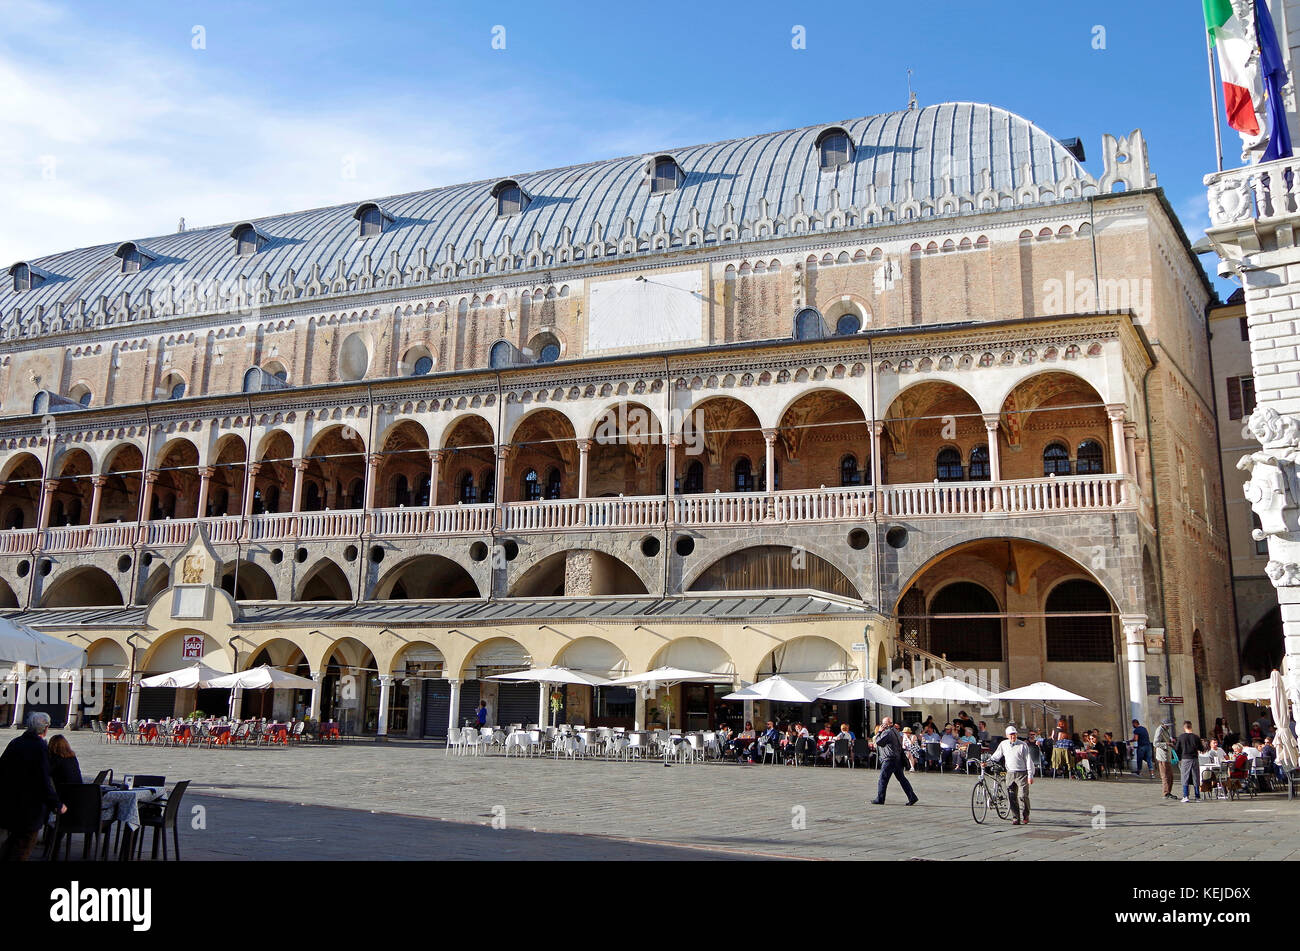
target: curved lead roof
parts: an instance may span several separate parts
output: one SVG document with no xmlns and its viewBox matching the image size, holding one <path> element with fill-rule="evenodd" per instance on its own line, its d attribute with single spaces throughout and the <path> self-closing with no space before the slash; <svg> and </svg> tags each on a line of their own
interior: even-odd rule
<svg viewBox="0 0 1300 951">
<path fill-rule="evenodd" d="M 341 259 L 346 275 L 362 270 L 369 254 L 372 268 L 389 267 L 395 250 L 399 268 L 414 267 L 425 248 L 428 266 L 446 262 L 445 245 L 453 244 L 455 260 L 471 258 L 477 239 L 487 258 L 505 253 L 507 236 L 514 255 L 532 247 L 534 233 L 540 234 L 542 250 L 596 240 L 599 223 L 605 242 L 616 241 L 631 218 L 639 235 L 655 231 L 657 214 L 664 214 L 669 232 L 692 228 L 692 209 L 699 209 L 699 227 L 709 229 L 726 221 L 727 203 L 733 206 L 736 223 L 762 216 L 762 199 L 773 219 L 797 211 L 797 195 L 805 213 L 831 208 L 837 190 L 839 208 L 937 198 L 949 189 L 958 196 L 973 196 L 985 188 L 984 169 L 994 190 L 1009 193 L 1026 184 L 1053 185 L 1072 178 L 1096 185 L 1077 160 L 1056 140 L 1030 122 L 999 107 L 973 103 L 951 103 L 513 176 L 531 198 L 523 213 L 499 219 L 491 192 L 497 179 L 366 200 L 251 221 L 269 239 L 257 254 L 238 257 L 231 237 L 231 223 L 155 237 L 129 238 L 27 261 L 53 276 L 31 291 L 14 293 L 11 282 L 0 287 L 0 314 L 85 300 L 89 307 L 103 296 L 115 302 L 125 291 L 132 300 L 144 289 L 193 281 L 235 283 L 245 278 L 251 288 L 268 275 L 271 288 L 278 288 L 291 269 L 299 282 L 311 274 L 314 264 L 324 280 L 333 277 Z M 817 137 L 828 128 L 844 128 L 856 146 L 850 163 L 834 170 L 821 171 Z M 650 195 L 648 171 L 655 155 L 671 155 L 685 174 L 679 187 L 667 195 Z M 392 219 L 382 234 L 362 240 L 354 212 L 368 200 L 375 200 Z M 131 240 L 156 259 L 138 273 L 124 274 L 114 252 L 122 240 Z"/>
</svg>

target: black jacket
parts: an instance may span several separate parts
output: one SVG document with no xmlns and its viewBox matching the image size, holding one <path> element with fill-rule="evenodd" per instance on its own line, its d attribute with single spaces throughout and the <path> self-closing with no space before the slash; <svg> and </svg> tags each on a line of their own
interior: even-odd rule
<svg viewBox="0 0 1300 951">
<path fill-rule="evenodd" d="M 890 728 L 879 732 L 874 740 L 879 758 L 883 762 L 903 755 L 903 748 L 897 732 Z"/>
<path fill-rule="evenodd" d="M 70 757 L 50 756 L 50 769 L 51 779 L 57 791 L 58 786 L 65 784 L 81 785 L 83 781 L 78 761 L 75 756 Z"/>
<path fill-rule="evenodd" d="M 47 812 L 57 812 L 62 805 L 51 778 L 47 745 L 43 738 L 35 733 L 27 731 L 10 742 L 0 758 L 0 825 L 14 833 L 32 832 L 43 826 Z"/>
</svg>

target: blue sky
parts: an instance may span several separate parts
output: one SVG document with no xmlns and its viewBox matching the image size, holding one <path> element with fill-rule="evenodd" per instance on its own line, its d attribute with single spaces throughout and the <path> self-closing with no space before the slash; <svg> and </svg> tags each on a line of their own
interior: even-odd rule
<svg viewBox="0 0 1300 951">
<path fill-rule="evenodd" d="M 908 67 L 921 105 L 948 100 L 986 101 L 1022 114 L 1055 136 L 1083 139 L 1091 172 L 1100 174 L 1101 134 L 1144 129 L 1153 169 L 1194 242 L 1208 223 L 1202 178 L 1215 164 L 1200 4 L 1179 2 L 1061 4 L 1045 2 L 888 4 L 709 3 L 662 5 L 347 2 L 254 4 L 241 2 L 93 3 L 0 0 L 0 263 L 92 244 L 171 232 L 180 216 L 196 226 L 905 108 Z M 1225 136 L 1226 165 L 1239 165 L 1235 135 Z M 792 49 L 793 27 L 806 31 L 806 49 Z M 492 48 L 496 26 L 504 27 L 505 50 Z"/>
</svg>

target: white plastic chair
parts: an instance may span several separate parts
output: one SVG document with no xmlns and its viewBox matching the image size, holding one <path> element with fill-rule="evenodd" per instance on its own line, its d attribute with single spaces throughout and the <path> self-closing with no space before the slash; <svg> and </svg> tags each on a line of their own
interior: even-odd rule
<svg viewBox="0 0 1300 951">
<path fill-rule="evenodd" d="M 467 754 L 471 752 L 476 756 L 480 754 L 482 747 L 482 737 L 476 728 L 467 728 L 462 733 L 462 741 L 464 745 L 464 750 Z"/>
<path fill-rule="evenodd" d="M 450 754 L 454 748 L 459 756 L 461 750 L 462 738 L 460 728 L 452 727 L 448 730 L 447 743 L 445 750 L 445 755 Z"/>
</svg>

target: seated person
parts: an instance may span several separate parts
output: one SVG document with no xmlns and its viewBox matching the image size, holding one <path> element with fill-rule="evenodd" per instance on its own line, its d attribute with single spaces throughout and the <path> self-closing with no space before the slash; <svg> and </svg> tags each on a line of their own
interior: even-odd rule
<svg viewBox="0 0 1300 951">
<path fill-rule="evenodd" d="M 793 754 L 795 745 L 799 737 L 797 727 L 795 723 L 789 723 L 785 731 L 780 740 L 781 751 L 784 756 L 788 756 Z"/>
<path fill-rule="evenodd" d="M 1242 789 L 1249 775 L 1249 758 L 1240 742 L 1233 745 L 1233 755 L 1229 761 L 1229 772 L 1226 786 L 1231 792 Z"/>
<path fill-rule="evenodd" d="M 756 743 L 757 736 L 751 721 L 746 721 L 742 732 L 729 742 L 729 746 L 735 753 L 738 761 L 748 756 L 752 763 L 752 750 Z"/>
<path fill-rule="evenodd" d="M 958 769 L 964 768 L 967 761 L 973 757 L 977 759 L 981 751 L 981 746 L 972 728 L 968 727 L 964 729 L 964 735 L 958 738 L 958 745 L 956 753 L 956 765 Z"/>
<path fill-rule="evenodd" d="M 779 750 L 780 740 L 780 735 L 773 720 L 766 721 L 766 729 L 758 736 L 758 741 L 755 745 L 760 758 L 767 749 Z"/>
<path fill-rule="evenodd" d="M 950 768 L 954 765 L 958 744 L 957 738 L 954 734 L 951 726 L 946 726 L 939 738 L 942 759 Z"/>
<path fill-rule="evenodd" d="M 915 772 L 918 760 L 922 757 L 923 751 L 911 727 L 904 727 L 901 739 L 904 753 L 909 763 L 909 771 Z"/>
<path fill-rule="evenodd" d="M 826 747 L 835 734 L 832 729 L 830 721 L 826 721 L 817 735 L 817 743 L 819 752 L 824 752 Z"/>
<path fill-rule="evenodd" d="M 981 720 L 978 724 L 978 728 L 975 734 L 980 746 L 988 748 L 991 744 L 991 735 L 986 722 Z"/>
</svg>

